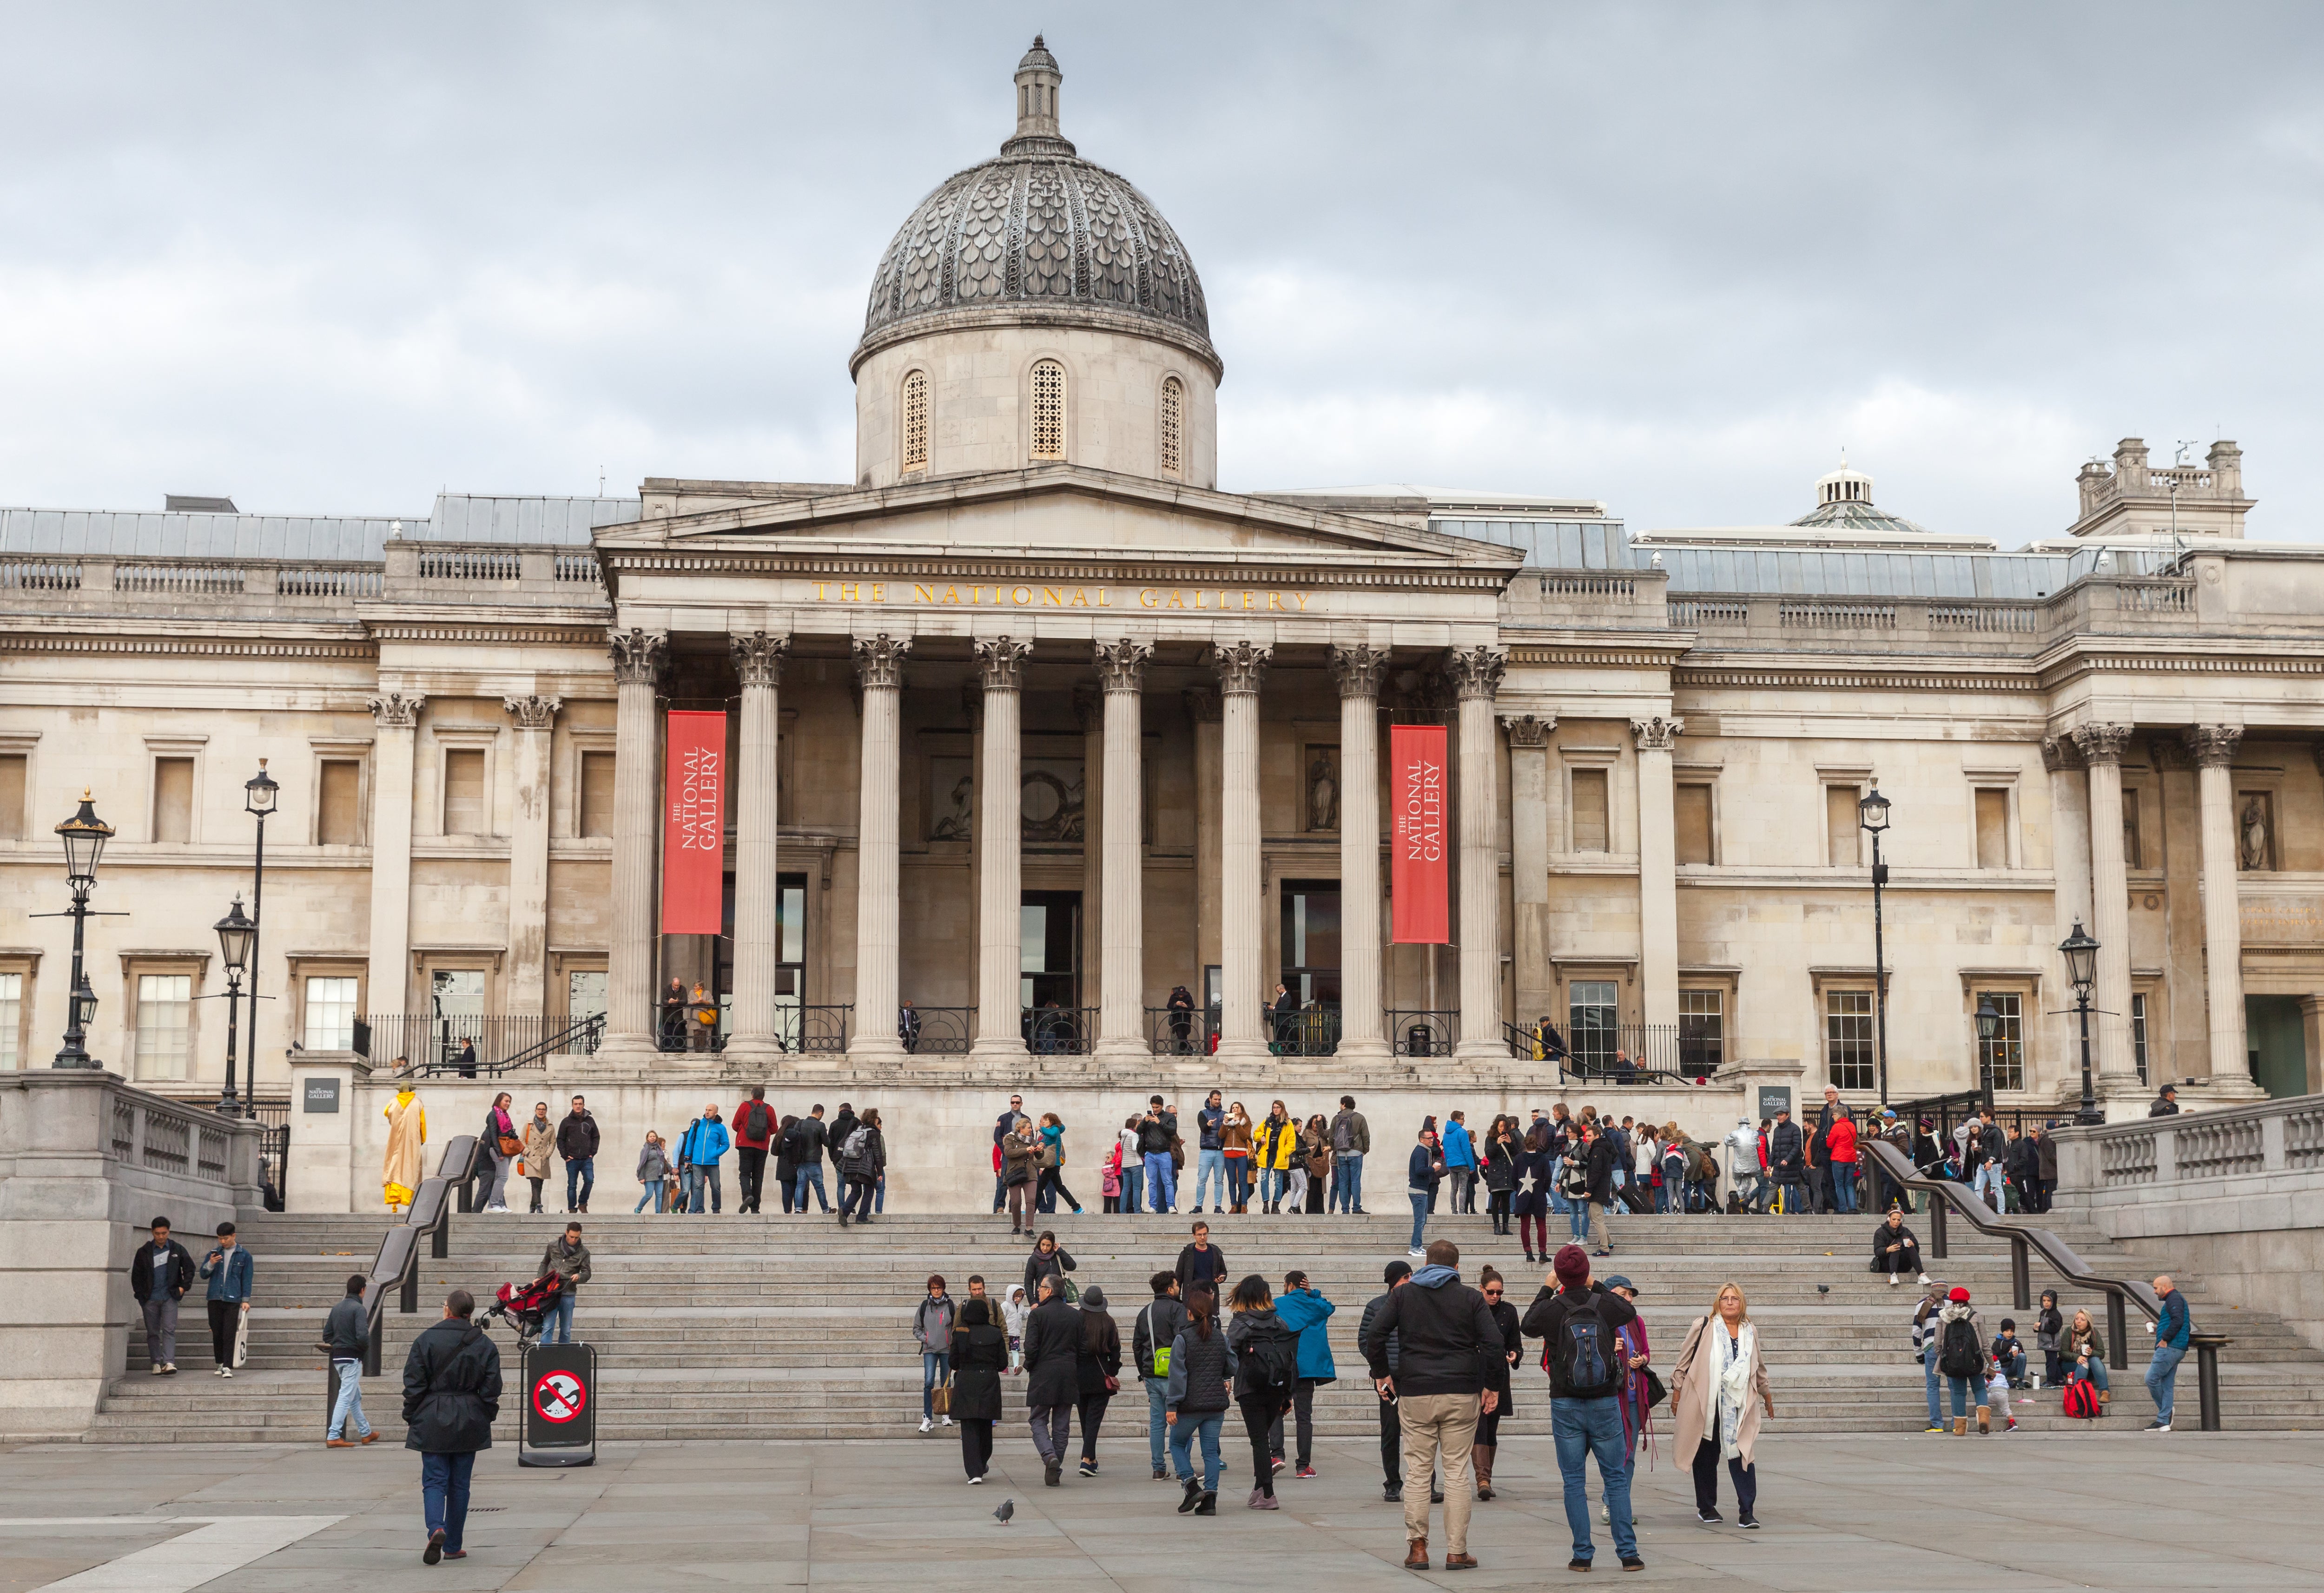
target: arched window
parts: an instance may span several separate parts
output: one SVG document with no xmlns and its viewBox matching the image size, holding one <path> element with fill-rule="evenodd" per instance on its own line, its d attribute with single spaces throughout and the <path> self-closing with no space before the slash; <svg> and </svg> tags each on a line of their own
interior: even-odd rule
<svg viewBox="0 0 2324 1593">
<path fill-rule="evenodd" d="M 1177 478 L 1182 476 L 1182 430 L 1183 385 L 1178 378 L 1172 376 L 1165 379 L 1161 388 L 1159 410 L 1159 473 L 1166 477 Z"/>
<path fill-rule="evenodd" d="M 1060 363 L 1045 359 L 1035 364 L 1031 372 L 1032 417 L 1030 455 L 1034 460 L 1062 460 L 1065 456 L 1065 373 Z"/>
<path fill-rule="evenodd" d="M 901 443 L 901 471 L 908 472 L 926 470 L 928 461 L 928 379 L 925 371 L 916 370 L 907 374 L 902 386 L 900 423 Z"/>
</svg>

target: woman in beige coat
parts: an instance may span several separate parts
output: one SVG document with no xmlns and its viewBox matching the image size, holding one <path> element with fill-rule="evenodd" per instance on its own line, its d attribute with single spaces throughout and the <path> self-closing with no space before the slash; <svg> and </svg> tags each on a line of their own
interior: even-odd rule
<svg viewBox="0 0 2324 1593">
<path fill-rule="evenodd" d="M 1771 1417 L 1775 1409 L 1766 1368 L 1742 1289 L 1732 1282 L 1721 1285 L 1711 1313 L 1691 1325 L 1672 1374 L 1671 1391 L 1675 1411 L 1675 1455 L 1691 1459 L 1701 1522 L 1720 1522 L 1717 1506 L 1718 1461 L 1725 1458 L 1736 1490 L 1739 1525 L 1756 1530 L 1756 1474 L 1752 1452 L 1763 1411 Z"/>
</svg>

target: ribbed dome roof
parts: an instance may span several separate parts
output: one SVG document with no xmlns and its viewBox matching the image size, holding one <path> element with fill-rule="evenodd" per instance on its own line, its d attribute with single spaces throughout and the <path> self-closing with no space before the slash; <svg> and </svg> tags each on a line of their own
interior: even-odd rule
<svg viewBox="0 0 2324 1593">
<path fill-rule="evenodd" d="M 1038 38 L 1018 68 L 1018 132 L 994 158 L 950 176 L 922 200 L 891 240 L 875 272 L 856 364 L 875 348 L 912 334 L 927 317 L 1008 318 L 1012 311 L 1038 311 L 1046 318 L 1137 323 L 1135 329 L 1182 344 L 1216 371 L 1220 363 L 1209 342 L 1205 303 L 1194 266 L 1174 230 L 1148 198 L 1123 177 L 1083 159 L 1056 130 L 1056 91 L 1062 74 Z"/>
</svg>

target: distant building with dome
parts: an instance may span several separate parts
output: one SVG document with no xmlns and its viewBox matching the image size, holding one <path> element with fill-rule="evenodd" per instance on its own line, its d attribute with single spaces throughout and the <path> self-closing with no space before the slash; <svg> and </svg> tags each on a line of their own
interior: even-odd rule
<svg viewBox="0 0 2324 1593">
<path fill-rule="evenodd" d="M 414 1084 L 438 1123 L 475 1124 L 501 1087 L 525 1101 L 586 1090 L 610 1148 L 761 1082 L 785 1112 L 844 1100 L 886 1115 L 892 1210 L 984 1208 L 993 1110 L 1010 1089 L 1076 1127 L 1077 1165 L 1156 1090 L 1190 1109 L 1210 1087 L 1308 1113 L 1354 1093 L 1377 1126 L 1582 1101 L 1716 1134 L 1831 1085 L 1861 1108 L 1976 1091 L 2041 1116 L 2079 1108 L 2083 1080 L 2061 943 L 2079 925 L 2097 939 L 2092 1091 L 2101 1110 L 2135 1115 L 2166 1079 L 2193 1105 L 2318 1088 L 2324 1045 L 2324 547 L 2247 540 L 2240 451 L 2222 440 L 2201 465 L 2155 465 L 2135 437 L 2083 468 L 2061 536 L 2010 552 L 1976 527 L 1924 526 L 1876 502 L 1872 476 L 1842 463 L 1806 507 L 1738 503 L 1735 526 L 1637 531 L 1595 498 L 1385 483 L 1228 492 L 1217 481 L 1218 354 L 1193 255 L 1149 198 L 1065 137 L 1058 59 L 1038 39 L 1014 72 L 1012 135 L 929 190 L 877 256 L 857 347 L 854 470 L 839 483 L 648 477 L 632 495 L 575 499 L 445 493 L 427 513 L 281 517 L 189 498 L 159 511 L 0 509 L 0 876 L 22 910 L 0 955 L 0 1067 L 45 1066 L 64 1027 L 72 943 L 51 831 L 81 799 L 112 825 L 84 955 L 97 1057 L 156 1091 L 214 1100 L 228 1081 L 217 920 L 253 882 L 244 785 L 263 763 L 281 796 L 267 829 L 253 1088 L 289 1121 L 281 1178 L 292 1208 L 376 1210 L 386 1100 Z M 1397 942 L 1391 879 L 1443 866 L 1443 935 Z M 1886 802 L 1879 966 L 1865 815 Z M 1375 1199 L 1393 1200 L 1399 1163 L 1377 1157 Z"/>
</svg>

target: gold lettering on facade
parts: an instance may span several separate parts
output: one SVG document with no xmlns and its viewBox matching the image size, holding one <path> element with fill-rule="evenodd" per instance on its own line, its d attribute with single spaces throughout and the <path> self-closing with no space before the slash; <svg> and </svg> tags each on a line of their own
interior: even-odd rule
<svg viewBox="0 0 2324 1593">
<path fill-rule="evenodd" d="M 1033 602 L 1032 590 L 1027 586 L 1017 586 L 1011 592 L 1010 596 L 1012 603 L 1017 606 L 1026 606 Z M 999 599 L 996 587 L 996 604 Z"/>
<path fill-rule="evenodd" d="M 853 583 L 844 583 L 840 585 L 841 601 L 852 603 L 858 601 L 858 585 Z"/>
<path fill-rule="evenodd" d="M 911 582 L 909 603 L 936 606 L 982 605 L 989 591 L 993 605 L 1111 608 L 1113 589 L 1107 587 L 959 585 Z M 1311 594 L 1277 590 L 1142 587 L 1136 590 L 1137 606 L 1148 611 L 1273 612 L 1307 612 Z M 889 603 L 888 582 L 809 581 L 815 603 Z"/>
<path fill-rule="evenodd" d="M 1062 590 L 1057 588 L 1043 587 L 1043 602 L 1048 606 L 1065 606 Z"/>
</svg>

